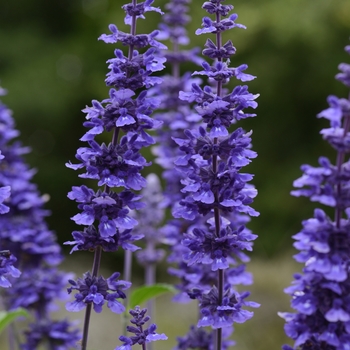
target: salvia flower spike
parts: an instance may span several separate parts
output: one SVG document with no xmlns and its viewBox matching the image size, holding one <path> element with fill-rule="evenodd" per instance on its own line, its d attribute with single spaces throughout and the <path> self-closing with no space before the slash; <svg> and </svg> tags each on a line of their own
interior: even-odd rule
<svg viewBox="0 0 350 350">
<path fill-rule="evenodd" d="M 133 324 L 132 326 L 127 326 L 127 331 L 135 335 L 128 337 L 124 336 L 120 336 L 119 340 L 123 342 L 124 344 L 115 348 L 114 350 L 131 350 L 134 345 L 141 345 L 142 350 L 146 350 L 146 344 L 150 342 L 161 340 L 165 340 L 169 338 L 163 333 L 161 334 L 156 333 L 157 325 L 153 324 L 146 328 L 144 328 L 145 323 L 149 321 L 150 317 L 146 315 L 148 309 L 141 309 L 137 305 L 134 309 L 129 311 L 132 318 L 129 322 Z"/>
<path fill-rule="evenodd" d="M 192 226 L 184 235 L 182 243 L 185 247 L 184 258 L 188 266 L 194 266 L 198 264 L 210 265 L 212 271 L 216 272 L 216 284 L 208 289 L 195 287 L 189 294 L 191 298 L 198 299 L 201 315 L 197 326 L 209 326 L 217 330 L 216 334 L 215 349 L 222 349 L 222 328 L 230 327 L 236 322 L 240 323 L 252 317 L 253 313 L 245 310 L 244 306 L 258 307 L 257 303 L 245 301 L 249 293 L 237 293 L 228 282 L 228 268 L 239 261 L 245 262 L 249 260 L 244 251 L 252 250 L 252 242 L 256 237 L 244 225 L 245 221 L 241 219 L 241 215 L 257 216 L 258 214 L 250 205 L 257 193 L 256 189 L 249 183 L 254 176 L 240 172 L 257 154 L 251 150 L 251 132 L 247 133 L 240 128 L 231 133 L 231 126 L 242 119 L 254 117 L 255 114 L 245 112 L 246 108 L 257 108 L 255 99 L 259 96 L 248 92 L 247 86 L 236 86 L 230 93 L 223 87 L 233 78 L 245 82 L 256 78 L 244 72 L 248 68 L 245 64 L 234 68 L 230 66 L 230 58 L 236 51 L 231 41 L 222 44 L 222 33 L 232 28 L 246 28 L 236 22 L 237 14 L 230 14 L 233 5 L 223 5 L 221 0 L 212 0 L 204 2 L 203 7 L 214 19 L 204 16 L 201 28 L 195 34 L 214 34 L 215 42 L 208 38 L 203 54 L 213 60 L 210 65 L 206 60 L 202 64 L 202 70 L 193 73 L 207 79 L 209 84 L 203 87 L 194 82 L 190 91 L 180 91 L 179 98 L 190 103 L 196 102 L 195 111 L 202 118 L 203 127 L 185 131 L 185 138 L 173 138 L 183 154 L 174 161 L 182 175 L 182 191 L 185 195 L 173 210 L 173 216 L 191 221 L 202 220 L 202 224 Z"/>
<path fill-rule="evenodd" d="M 71 322 L 52 319 L 51 311 L 57 309 L 56 301 L 68 299 L 64 290 L 68 281 L 73 275 L 59 270 L 56 266 L 62 261 L 61 249 L 56 240 L 55 234 L 49 230 L 44 220 L 49 212 L 43 208 L 48 196 L 42 196 L 31 179 L 35 173 L 24 161 L 23 154 L 30 152 L 27 147 L 23 147 L 20 142 L 14 140 L 19 134 L 10 110 L 0 102 L 0 193 L 0 286 L 5 288 L 1 293 L 2 303 L 6 310 L 25 308 L 31 316 L 30 322 L 27 328 L 23 330 L 23 337 L 14 337 L 14 333 L 9 327 L 9 346 L 29 350 L 33 350 L 44 345 L 54 350 L 59 350 L 73 347 L 80 337 L 79 332 Z M 0 95 L 5 95 L 5 90 L 0 88 Z"/>
<path fill-rule="evenodd" d="M 136 20 L 145 18 L 145 13 L 152 11 L 162 14 L 160 9 L 152 6 L 153 0 L 138 3 L 136 0 L 122 6 L 125 13 L 125 24 L 130 26 L 130 33 L 123 32 L 114 24 L 109 25 L 110 34 L 103 34 L 98 38 L 108 44 L 119 44 L 128 47 L 127 55 L 120 49 L 114 49 L 114 57 L 107 61 L 109 71 L 105 79 L 106 85 L 110 87 L 108 98 L 101 101 L 93 100 L 92 105 L 85 108 L 86 120 L 83 124 L 88 130 L 80 140 L 88 144 L 78 149 L 76 154 L 77 164 L 67 163 L 67 167 L 82 171 L 79 177 L 97 181 L 98 190 L 94 190 L 84 185 L 73 187 L 67 197 L 77 202 L 80 212 L 72 218 L 77 225 L 81 225 L 85 228 L 73 232 L 73 240 L 65 243 L 73 246 L 72 251 L 86 250 L 94 252 L 94 260 L 92 270 L 76 281 L 70 280 L 71 286 L 67 292 L 76 291 L 75 300 L 67 304 L 67 309 L 71 311 L 85 310 L 85 317 L 82 350 L 86 350 L 91 309 L 99 313 L 105 303 L 113 312 L 120 313 L 125 312 L 125 306 L 118 299 L 126 299 L 126 291 L 130 286 L 130 260 L 126 260 L 124 271 L 124 281 L 117 281 L 120 273 L 115 273 L 108 279 L 98 275 L 102 252 L 115 252 L 120 248 L 130 252 L 140 249 L 133 243 L 142 238 L 144 234 L 133 234 L 132 230 L 138 223 L 129 211 L 141 209 L 144 205 L 140 200 L 141 196 L 136 193 L 146 187 L 148 181 L 140 174 L 143 169 L 151 164 L 141 155 L 140 150 L 156 143 L 150 131 L 160 126 L 160 122 L 151 118 L 152 113 L 160 103 L 159 98 L 150 96 L 147 90 L 161 83 L 162 79 L 154 74 L 164 68 L 165 57 L 158 54 L 160 49 L 167 48 L 156 39 L 160 31 L 155 30 L 148 34 L 136 34 Z M 112 135 L 111 143 L 107 144 L 97 142 L 98 136 L 109 131 Z"/>
<path fill-rule="evenodd" d="M 294 247 L 300 251 L 295 257 L 296 261 L 305 264 L 302 273 L 295 274 L 293 284 L 285 289 L 286 293 L 292 296 L 291 306 L 297 313 L 278 313 L 286 320 L 285 329 L 286 334 L 295 341 L 294 346 L 284 345 L 283 350 L 303 349 L 345 350 L 350 348 L 350 280 L 349 269 L 350 261 L 349 257 L 350 245 L 350 195 L 349 188 L 350 176 L 349 169 L 350 163 L 347 158 L 350 151 L 350 99 L 328 96 L 329 107 L 318 114 L 318 117 L 328 119 L 331 126 L 320 131 L 324 139 L 333 147 L 337 154 L 335 165 L 327 157 L 319 157 L 319 166 L 302 165 L 303 176 L 293 182 L 295 189 L 291 195 L 308 197 L 313 201 L 334 208 L 334 218 L 330 218 L 322 209 L 315 209 L 313 218 L 303 221 L 302 231 L 292 237 L 296 240 Z M 342 73 L 337 73 L 336 78 L 350 88 L 350 65 L 343 63 L 338 66 Z M 346 50 L 350 55 L 350 46 L 346 46 Z"/>
</svg>

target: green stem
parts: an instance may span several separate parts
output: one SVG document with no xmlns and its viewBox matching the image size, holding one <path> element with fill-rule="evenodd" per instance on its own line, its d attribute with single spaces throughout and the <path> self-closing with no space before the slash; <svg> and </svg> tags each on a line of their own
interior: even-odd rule
<svg viewBox="0 0 350 350">
<path fill-rule="evenodd" d="M 82 345 L 81 350 L 86 350 L 87 346 L 88 338 L 89 326 L 91 314 L 92 307 L 92 303 L 88 303 L 86 308 L 84 322 L 83 332 Z M 94 259 L 92 271 L 92 277 L 97 277 L 99 270 L 100 264 L 101 262 L 102 248 L 103 247 L 99 246 L 95 249 L 94 255 Z"/>
</svg>

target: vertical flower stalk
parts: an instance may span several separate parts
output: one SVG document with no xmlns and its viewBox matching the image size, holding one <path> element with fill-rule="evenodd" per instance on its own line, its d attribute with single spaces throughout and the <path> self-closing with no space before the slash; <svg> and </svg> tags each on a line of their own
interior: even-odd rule
<svg viewBox="0 0 350 350">
<path fill-rule="evenodd" d="M 323 210 L 317 208 L 314 212 L 314 217 L 304 221 L 302 230 L 292 237 L 296 240 L 294 247 L 300 251 L 295 257 L 296 261 L 305 264 L 302 274 L 295 274 L 293 284 L 285 289 L 286 293 L 292 296 L 291 306 L 297 313 L 279 313 L 286 320 L 285 329 L 286 334 L 295 341 L 294 346 L 284 345 L 283 350 L 300 349 L 304 350 L 309 349 L 345 350 L 350 348 L 350 277 L 349 273 L 350 261 L 349 255 L 350 247 L 350 194 L 349 190 L 350 172 L 350 163 L 348 156 L 350 149 L 350 98 L 339 98 L 332 95 L 328 97 L 329 108 L 319 113 L 318 117 L 328 119 L 331 127 L 321 130 L 321 134 L 337 153 L 335 164 L 325 157 L 319 157 L 319 168 L 308 165 L 302 165 L 303 175 L 293 183 L 296 190 L 292 191 L 292 195 L 309 197 L 313 201 L 334 208 L 334 219 L 330 218 Z M 343 63 L 338 66 L 341 72 L 337 74 L 335 78 L 350 88 L 350 65 Z M 345 50 L 350 54 L 350 46 L 346 46 Z"/>
<path fill-rule="evenodd" d="M 36 186 L 31 180 L 35 172 L 24 162 L 23 155 L 30 150 L 14 140 L 20 134 L 15 128 L 12 112 L 4 104 L 0 103 L 0 148 L 2 155 L 0 171 L 0 197 L 6 201 L 0 205 L 0 228 L 0 250 L 0 285 L 7 288 L 1 291 L 2 302 L 7 311 L 20 307 L 28 309 L 31 319 L 27 329 L 23 331 L 24 335 L 24 342 L 20 345 L 18 339 L 14 339 L 14 326 L 11 326 L 9 337 L 9 349 L 21 348 L 27 350 L 33 350 L 41 346 L 51 350 L 74 347 L 79 338 L 78 330 L 72 328 L 72 324 L 65 320 L 53 320 L 50 312 L 56 308 L 55 301 L 67 299 L 64 290 L 68 280 L 73 275 L 62 272 L 56 267 L 62 260 L 61 250 L 57 243 L 55 234 L 48 229 L 44 219 L 48 215 L 48 211 L 44 209 L 44 205 L 47 200 L 47 196 L 41 196 Z M 9 188 L 11 188 L 11 196 L 9 196 Z M 0 93 L 4 91 L 0 89 Z"/>
<path fill-rule="evenodd" d="M 251 150 L 251 132 L 245 133 L 241 127 L 230 133 L 228 128 L 240 120 L 256 115 L 243 112 L 246 107 L 256 108 L 255 98 L 259 97 L 248 92 L 247 86 L 237 86 L 229 94 L 223 87 L 232 77 L 245 82 L 255 78 L 242 72 L 248 67 L 244 64 L 236 68 L 229 68 L 230 58 L 236 51 L 231 41 L 222 44 L 222 32 L 235 27 L 246 28 L 242 25 L 235 23 L 237 14 L 229 15 L 234 6 L 221 4 L 223 0 L 212 0 L 204 3 L 203 7 L 209 14 L 214 15 L 214 21 L 208 17 L 203 18 L 202 28 L 197 30 L 195 34 L 211 33 L 215 35 L 215 42 L 208 38 L 203 54 L 214 61 L 211 65 L 206 62 L 202 63 L 203 70 L 193 73 L 207 78 L 215 87 L 206 86 L 202 89 L 198 84 L 194 83 L 190 92 L 180 91 L 180 99 L 189 103 L 196 102 L 196 111 L 204 124 L 195 130 L 185 130 L 186 139 L 174 138 L 183 153 L 175 162 L 182 175 L 183 192 L 185 196 L 173 211 L 175 217 L 193 221 L 201 218 L 202 224 L 193 226 L 184 236 L 182 244 L 188 249 L 184 256 L 186 264 L 190 266 L 199 264 L 210 265 L 211 271 L 216 272 L 216 284 L 209 289 L 193 288 L 190 294 L 191 298 L 198 299 L 201 316 L 197 327 L 210 326 L 216 330 L 214 349 L 222 349 L 222 329 L 231 327 L 234 322 L 241 323 L 252 317 L 253 313 L 243 309 L 244 306 L 258 307 L 257 303 L 245 301 L 249 292 L 239 293 L 234 290 L 229 282 L 228 270 L 230 266 L 237 264 L 238 260 L 245 262 L 249 260 L 243 251 L 252 249 L 252 241 L 257 237 L 248 231 L 239 215 L 244 214 L 257 217 L 257 212 L 249 206 L 257 192 L 253 186 L 247 183 L 254 177 L 249 174 L 241 173 L 241 168 L 249 164 L 251 159 L 256 157 L 256 153 Z"/>
<path fill-rule="evenodd" d="M 161 97 L 160 112 L 156 114 L 155 118 L 163 123 L 161 129 L 157 130 L 157 146 L 152 149 L 157 157 L 155 161 L 163 167 L 162 177 L 165 181 L 164 198 L 160 206 L 174 210 L 179 206 L 179 202 L 186 197 L 186 193 L 181 191 L 182 187 L 181 181 L 185 175 L 178 168 L 174 168 L 174 161 L 186 156 L 186 152 L 180 149 L 174 139 L 183 137 L 183 129 L 198 129 L 199 125 L 203 124 L 201 116 L 193 109 L 193 105 L 178 98 L 179 92 L 190 92 L 192 84 L 201 84 L 201 79 L 194 77 L 188 72 L 181 74 L 184 65 L 192 62 L 199 66 L 205 61 L 199 55 L 199 48 L 193 48 L 185 51 L 183 47 L 189 44 L 189 38 L 185 28 L 191 18 L 187 14 L 190 0 L 171 0 L 166 6 L 167 13 L 163 16 L 163 22 L 158 26 L 161 32 L 158 38 L 171 41 L 171 50 L 163 52 L 171 69 L 171 74 L 163 77 L 165 81 L 154 89 L 154 94 Z M 159 231 L 159 236 L 170 248 L 170 254 L 167 261 L 174 266 L 168 269 L 168 273 L 180 279 L 175 286 L 179 292 L 172 300 L 176 302 L 186 303 L 192 300 L 193 289 L 210 290 L 211 286 L 216 283 L 216 272 L 212 271 L 210 265 L 200 264 L 187 265 L 183 260 L 183 255 L 190 252 L 189 248 L 182 245 L 183 233 L 192 230 L 193 226 L 204 224 L 203 217 L 199 216 L 193 221 L 188 221 L 182 218 L 170 219 Z M 213 334 L 209 331 L 191 326 L 189 333 L 182 337 L 178 337 L 178 349 L 203 348 L 210 348 L 213 343 Z M 227 270 L 228 282 L 232 284 L 248 284 L 252 283 L 251 275 L 244 271 L 244 265 Z M 232 341 L 225 340 L 222 344 L 222 350 L 232 345 Z M 225 338 L 229 337 L 233 329 L 226 328 L 224 334 Z"/>
<path fill-rule="evenodd" d="M 155 324 L 151 324 L 148 328 L 144 329 L 144 324 L 150 320 L 150 316 L 146 315 L 147 309 L 142 309 L 142 311 L 138 305 L 134 309 L 129 311 L 129 312 L 132 317 L 130 321 L 134 326 L 127 326 L 127 331 L 134 334 L 133 336 L 129 337 L 124 336 L 120 336 L 119 340 L 121 340 L 124 344 L 115 348 L 114 350 L 131 350 L 133 345 L 141 345 L 142 350 L 146 350 L 146 344 L 153 341 L 164 340 L 168 339 L 164 333 L 160 334 L 156 333 L 157 326 Z"/>
<path fill-rule="evenodd" d="M 86 350 L 91 309 L 100 312 L 104 303 L 114 312 L 121 313 L 125 311 L 124 307 L 117 299 L 126 299 L 125 291 L 132 284 L 128 281 L 118 281 L 119 273 L 114 273 L 108 280 L 98 275 L 102 252 L 114 252 L 121 248 L 130 252 L 139 249 L 132 242 L 141 239 L 143 235 L 132 235 L 132 229 L 138 224 L 128 211 L 141 209 L 144 205 L 139 202 L 141 196 L 136 193 L 148 184 L 140 173 L 144 167 L 150 165 L 140 153 L 141 149 L 155 143 L 148 131 L 160 125 L 149 116 L 159 104 L 158 98 L 148 96 L 148 89 L 162 82 L 161 78 L 151 75 L 155 72 L 162 70 L 165 59 L 157 54 L 158 50 L 167 48 L 155 39 L 159 31 L 148 34 L 136 34 L 136 23 L 139 18 L 145 19 L 144 13 L 151 11 L 162 13 L 158 8 L 151 6 L 153 0 L 138 3 L 134 0 L 122 7 L 126 14 L 124 23 L 130 26 L 130 33 L 121 32 L 113 23 L 109 27 L 111 34 L 104 34 L 98 39 L 110 44 L 119 43 L 128 47 L 127 56 L 121 49 L 115 49 L 114 53 L 115 57 L 107 61 L 109 70 L 105 83 L 110 86 L 109 97 L 101 102 L 93 100 L 91 107 L 87 107 L 83 110 L 87 115 L 83 125 L 89 129 L 81 139 L 88 145 L 78 149 L 76 156 L 80 164 L 66 164 L 74 170 L 86 169 L 79 177 L 97 180 L 98 190 L 94 191 L 86 186 L 74 187 L 67 197 L 76 201 L 81 212 L 72 218 L 77 224 L 86 226 L 84 231 L 73 231 L 74 240 L 66 243 L 74 246 L 72 251 L 87 250 L 95 252 L 92 272 L 87 272 L 81 280 L 69 282 L 73 285 L 68 292 L 76 290 L 75 301 L 67 304 L 68 311 L 79 311 L 86 307 L 82 348 Z M 97 136 L 103 133 L 112 133 L 111 142 L 107 145 L 96 141 Z M 132 276 L 123 276 L 128 280 Z"/>
<path fill-rule="evenodd" d="M 171 74 L 163 76 L 163 83 L 153 89 L 153 94 L 159 96 L 161 100 L 159 111 L 154 117 L 162 123 L 162 128 L 157 130 L 157 145 L 153 148 L 153 152 L 156 156 L 156 162 L 163 167 L 162 177 L 165 182 L 164 194 L 161 207 L 172 210 L 178 206 L 180 201 L 186 195 L 181 191 L 182 187 L 181 182 L 183 175 L 178 169 L 174 168 L 174 161 L 186 154 L 178 148 L 174 139 L 183 137 L 183 130 L 197 128 L 201 120 L 201 116 L 196 113 L 188 102 L 180 100 L 178 96 L 180 91 L 190 92 L 193 83 L 201 84 L 201 79 L 192 77 L 189 72 L 182 74 L 183 67 L 189 63 L 193 63 L 199 66 L 205 61 L 199 55 L 199 47 L 188 50 L 183 49 L 190 41 L 185 27 L 191 19 L 188 13 L 190 0 L 171 0 L 166 6 L 166 12 L 163 18 L 163 22 L 159 26 L 160 32 L 159 39 L 170 41 L 170 50 L 160 52 L 165 56 L 170 67 Z M 158 236 L 163 242 L 169 245 L 170 251 L 168 262 L 175 266 L 169 268 L 168 273 L 180 279 L 175 285 L 179 292 L 172 301 L 186 303 L 190 301 L 191 290 L 196 287 L 209 288 L 215 280 L 208 265 L 187 266 L 183 261 L 183 254 L 188 252 L 188 248 L 180 244 L 184 234 L 191 225 L 195 225 L 197 221 L 189 222 L 181 218 L 175 218 L 167 221 L 159 231 Z M 202 338 L 200 342 L 202 348 L 204 344 L 212 344 L 211 335 L 207 335 L 205 329 L 197 333 L 193 326 L 188 335 L 179 339 L 179 346 L 197 347 L 195 339 Z"/>
</svg>

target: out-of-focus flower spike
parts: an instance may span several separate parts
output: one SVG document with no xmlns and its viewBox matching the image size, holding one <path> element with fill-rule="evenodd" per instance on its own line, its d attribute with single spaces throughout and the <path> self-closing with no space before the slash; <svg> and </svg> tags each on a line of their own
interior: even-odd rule
<svg viewBox="0 0 350 350">
<path fill-rule="evenodd" d="M 330 121 L 330 128 L 326 128 L 321 131 L 323 138 L 337 151 L 336 162 L 334 166 L 327 157 L 319 157 L 319 167 L 307 165 L 302 166 L 303 175 L 293 183 L 296 188 L 291 194 L 295 196 L 305 196 L 321 204 L 334 208 L 334 219 L 331 219 L 322 209 L 315 209 L 313 217 L 302 222 L 303 227 L 299 233 L 293 236 L 295 240 L 294 247 L 300 251 L 295 256 L 295 260 L 304 264 L 303 274 L 295 274 L 293 284 L 284 291 L 292 297 L 291 306 L 297 313 L 282 313 L 278 314 L 286 320 L 285 329 L 286 334 L 295 341 L 294 346 L 284 345 L 283 350 L 310 349 L 317 349 L 338 350 L 350 347 L 349 329 L 350 313 L 349 303 L 350 283 L 349 266 L 350 236 L 349 232 L 350 196 L 349 187 L 350 175 L 349 171 L 350 163 L 346 157 L 350 151 L 350 99 L 341 98 L 331 95 L 328 99 L 329 108 L 317 115 Z M 350 65 L 342 63 L 339 68 L 342 72 L 335 77 L 350 88 Z M 350 53 L 349 46 L 345 50 Z"/>
</svg>

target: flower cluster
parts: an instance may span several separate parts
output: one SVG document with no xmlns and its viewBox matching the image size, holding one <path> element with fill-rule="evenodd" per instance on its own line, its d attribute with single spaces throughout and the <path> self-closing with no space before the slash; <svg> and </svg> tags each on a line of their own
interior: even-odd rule
<svg viewBox="0 0 350 350">
<path fill-rule="evenodd" d="M 6 201 L 0 204 L 0 243 L 0 286 L 5 287 L 1 294 L 4 307 L 8 310 L 20 307 L 29 310 L 32 317 L 28 329 L 24 331 L 25 337 L 24 342 L 20 345 L 23 349 L 34 350 L 46 341 L 50 348 L 59 350 L 71 346 L 79 339 L 78 330 L 72 330 L 72 325 L 67 321 L 53 321 L 50 312 L 54 309 L 56 301 L 65 298 L 64 288 L 71 275 L 58 270 L 56 265 L 62 261 L 61 249 L 57 243 L 55 234 L 49 230 L 44 220 L 49 212 L 43 208 L 48 196 L 41 196 L 32 179 L 35 172 L 24 162 L 23 155 L 30 150 L 14 140 L 19 134 L 15 127 L 11 112 L 4 104 L 0 103 L 0 145 L 1 155 L 0 180 L 0 192 L 1 202 Z M 63 338 L 56 333 L 64 324 L 66 334 Z M 37 337 L 38 327 L 40 322 L 40 337 Z M 0 89 L 0 95 L 5 91 Z M 36 337 L 35 345 L 32 341 Z"/>
<path fill-rule="evenodd" d="M 330 121 L 330 128 L 323 129 L 321 133 L 323 137 L 337 152 L 336 164 L 332 165 L 331 161 L 323 156 L 319 160 L 319 167 L 313 167 L 309 165 L 302 165 L 303 175 L 293 183 L 297 189 L 291 192 L 295 196 L 304 196 L 335 209 L 335 215 L 333 221 L 322 209 L 316 209 L 313 218 L 304 221 L 302 230 L 294 236 L 295 241 L 294 245 L 300 252 L 294 257 L 297 261 L 305 264 L 302 274 L 296 274 L 292 285 L 284 291 L 292 296 L 291 305 L 298 313 L 279 313 L 286 321 L 285 330 L 287 335 L 295 341 L 294 347 L 287 345 L 283 346 L 284 350 L 299 349 L 313 349 L 344 350 L 350 348 L 350 310 L 349 306 L 350 282 L 349 268 L 350 264 L 350 213 L 349 190 L 350 174 L 349 170 L 350 162 L 344 158 L 350 151 L 349 137 L 350 133 L 350 100 L 329 96 L 329 108 L 317 115 Z M 343 63 L 338 67 L 342 72 L 335 77 L 350 88 L 350 65 Z M 346 46 L 346 50 L 350 55 L 350 46 Z"/>
<path fill-rule="evenodd" d="M 75 301 L 67 303 L 67 310 L 69 311 L 78 312 L 85 308 L 87 304 L 93 304 L 93 309 L 98 313 L 102 312 L 102 307 L 107 300 L 107 305 L 114 313 L 121 313 L 125 311 L 124 306 L 116 299 L 125 299 L 125 295 L 123 291 L 131 286 L 130 282 L 118 280 L 120 273 L 117 272 L 107 279 L 103 278 L 102 276 L 98 277 L 93 276 L 88 272 L 84 274 L 83 279 L 79 278 L 76 283 L 73 279 L 68 281 L 73 286 L 68 288 L 69 293 L 76 289 L 79 293 L 75 294 Z"/>
<path fill-rule="evenodd" d="M 130 321 L 134 326 L 127 326 L 127 331 L 134 334 L 134 335 L 130 337 L 122 336 L 118 337 L 124 344 L 115 348 L 115 350 L 131 350 L 133 345 L 137 344 L 142 346 L 143 349 L 145 349 L 145 344 L 149 342 L 168 339 L 164 333 L 160 334 L 156 333 L 157 326 L 155 324 L 151 324 L 147 329 L 143 329 L 144 324 L 150 320 L 150 316 L 146 316 L 147 309 L 141 309 L 138 305 L 134 309 L 129 311 L 129 312 L 132 317 Z"/>
</svg>

